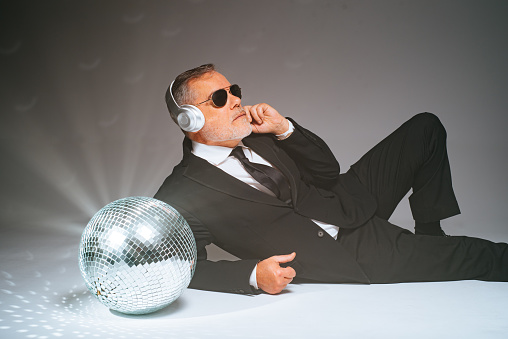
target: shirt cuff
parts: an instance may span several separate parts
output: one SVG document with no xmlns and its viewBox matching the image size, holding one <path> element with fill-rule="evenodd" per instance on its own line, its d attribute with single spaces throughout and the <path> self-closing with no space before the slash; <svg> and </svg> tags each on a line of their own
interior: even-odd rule
<svg viewBox="0 0 508 339">
<path fill-rule="evenodd" d="M 289 126 L 288 130 L 285 133 L 276 135 L 277 139 L 279 140 L 283 140 L 289 137 L 293 132 L 295 128 L 294 127 L 294 126 L 290 120 L 288 120 Z"/>
<path fill-rule="evenodd" d="M 250 285 L 257 290 L 258 288 L 256 276 L 257 264 L 256 265 L 251 273 L 249 281 Z"/>
</svg>

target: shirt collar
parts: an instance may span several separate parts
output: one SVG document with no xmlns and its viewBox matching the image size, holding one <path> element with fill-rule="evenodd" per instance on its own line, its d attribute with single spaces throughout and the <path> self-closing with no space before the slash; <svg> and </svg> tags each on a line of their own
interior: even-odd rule
<svg viewBox="0 0 508 339">
<path fill-rule="evenodd" d="M 224 162 L 229 156 L 233 149 L 228 147 L 203 144 L 192 140 L 192 153 L 197 156 L 207 161 L 213 165 L 217 166 Z M 237 146 L 245 147 L 241 141 Z"/>
</svg>

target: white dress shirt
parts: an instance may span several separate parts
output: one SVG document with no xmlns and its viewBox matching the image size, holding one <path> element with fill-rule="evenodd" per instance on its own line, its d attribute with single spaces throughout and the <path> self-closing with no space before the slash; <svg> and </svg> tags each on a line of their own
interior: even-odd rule
<svg viewBox="0 0 508 339">
<path fill-rule="evenodd" d="M 232 149 L 228 147 L 207 145 L 192 141 L 192 153 L 197 156 L 207 161 L 211 164 L 249 185 L 267 194 L 275 196 L 273 192 L 255 180 L 243 167 L 238 159 L 230 155 Z M 241 146 L 246 157 L 252 162 L 267 165 L 276 168 L 259 155 L 252 150 L 245 146 L 240 142 L 238 146 Z M 310 219 L 328 233 L 332 238 L 337 239 L 339 227 L 316 220 Z M 250 276 L 250 283 L 254 288 L 258 289 L 256 277 L 256 266 Z M 289 131 L 280 136 L 286 136 L 294 130 L 294 127 L 290 121 Z"/>
</svg>

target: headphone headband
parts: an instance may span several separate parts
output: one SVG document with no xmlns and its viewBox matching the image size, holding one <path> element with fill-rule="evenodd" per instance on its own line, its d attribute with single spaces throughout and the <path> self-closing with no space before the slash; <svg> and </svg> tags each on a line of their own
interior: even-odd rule
<svg viewBox="0 0 508 339">
<path fill-rule="evenodd" d="M 180 106 L 177 104 L 172 92 L 172 88 L 174 83 L 174 81 L 173 81 L 170 86 L 168 90 L 169 96 L 170 97 L 166 96 L 166 102 L 168 106 L 168 107 L 174 115 L 175 113 L 177 116 L 180 109 Z"/>
</svg>

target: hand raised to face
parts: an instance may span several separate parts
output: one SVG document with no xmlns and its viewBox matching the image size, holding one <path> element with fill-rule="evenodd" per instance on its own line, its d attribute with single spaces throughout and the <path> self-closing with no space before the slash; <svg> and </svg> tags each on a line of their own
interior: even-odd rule
<svg viewBox="0 0 508 339">
<path fill-rule="evenodd" d="M 269 105 L 265 103 L 261 103 L 256 105 L 248 106 L 243 106 L 247 114 L 248 119 L 252 126 L 254 133 L 269 133 L 277 135 L 285 133 L 289 127 L 289 123 L 286 118 L 279 114 L 279 112 Z"/>
</svg>

